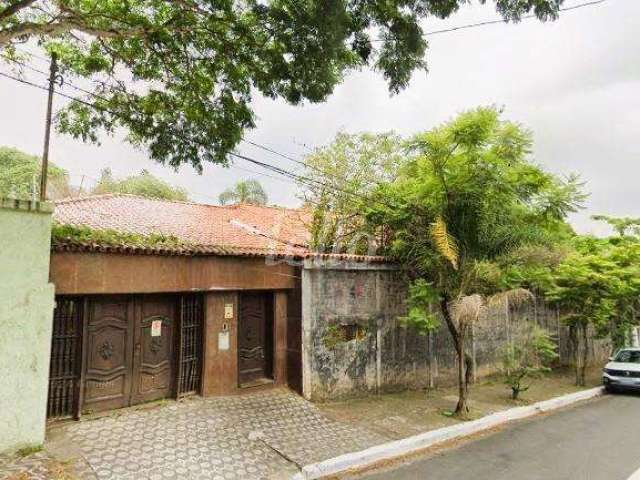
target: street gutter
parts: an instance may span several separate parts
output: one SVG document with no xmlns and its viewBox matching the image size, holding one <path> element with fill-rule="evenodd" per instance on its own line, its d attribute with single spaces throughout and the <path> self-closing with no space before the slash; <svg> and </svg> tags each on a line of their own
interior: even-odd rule
<svg viewBox="0 0 640 480">
<path fill-rule="evenodd" d="M 352 473 L 381 462 L 413 454 L 449 441 L 459 439 L 489 430 L 493 428 L 569 406 L 576 403 L 595 398 L 603 394 L 604 389 L 599 387 L 554 398 L 527 406 L 514 408 L 492 414 L 479 419 L 427 432 L 399 440 L 379 445 L 360 451 L 346 454 L 316 463 L 303 466 L 300 472 L 293 476 L 291 480 L 312 480 L 324 478 L 348 472 Z"/>
</svg>

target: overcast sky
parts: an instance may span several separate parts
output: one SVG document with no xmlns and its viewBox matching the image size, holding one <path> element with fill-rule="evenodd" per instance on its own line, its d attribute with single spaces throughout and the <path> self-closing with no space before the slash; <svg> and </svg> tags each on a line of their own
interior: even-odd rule
<svg viewBox="0 0 640 480">
<path fill-rule="evenodd" d="M 350 74 L 326 103 L 292 107 L 280 101 L 257 98 L 254 103 L 258 126 L 245 137 L 297 158 L 303 158 L 309 148 L 328 143 L 338 131 L 395 131 L 405 136 L 428 129 L 466 109 L 494 103 L 505 108 L 505 117 L 520 122 L 534 131 L 534 159 L 555 173 L 579 172 L 591 194 L 584 211 L 572 217 L 572 222 L 579 232 L 604 233 L 604 228 L 588 219 L 591 214 L 600 213 L 621 216 L 640 216 L 640 115 L 640 0 L 609 0 L 603 4 L 563 13 L 557 22 L 543 23 L 530 19 L 516 25 L 494 25 L 431 36 L 428 57 L 430 73 L 417 72 L 407 90 L 391 97 L 381 76 L 368 70 Z M 144 151 L 135 150 L 119 138 L 103 137 L 102 146 L 87 145 L 56 134 L 51 143 L 51 160 L 68 170 L 73 184 L 94 182 L 102 168 L 109 166 L 118 177 L 145 169 L 189 191 L 192 200 L 214 204 L 219 193 L 240 178 L 257 178 L 264 184 L 271 202 L 288 206 L 297 206 L 296 187 L 288 181 L 245 171 L 261 172 L 260 168 L 238 160 L 230 170 L 208 165 L 201 176 L 186 167 L 177 172 L 148 161 Z M 41 155 L 46 93 L 2 78 L 0 82 L 0 145 L 12 146 Z M 492 5 L 467 7 L 447 21 L 428 21 L 426 31 L 498 18 Z M 240 150 L 257 159 L 292 169 L 300 166 L 257 149 L 245 147 Z M 586 0 L 571 0 L 565 6 L 575 5 Z"/>
</svg>

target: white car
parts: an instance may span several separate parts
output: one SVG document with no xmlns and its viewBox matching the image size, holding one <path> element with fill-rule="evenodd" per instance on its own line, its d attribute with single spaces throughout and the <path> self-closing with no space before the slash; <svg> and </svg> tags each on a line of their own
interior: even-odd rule
<svg viewBox="0 0 640 480">
<path fill-rule="evenodd" d="M 608 392 L 612 392 L 618 390 L 640 390 L 640 348 L 626 348 L 620 350 L 614 357 L 610 358 L 610 362 L 606 364 L 603 373 L 603 384 Z"/>
</svg>

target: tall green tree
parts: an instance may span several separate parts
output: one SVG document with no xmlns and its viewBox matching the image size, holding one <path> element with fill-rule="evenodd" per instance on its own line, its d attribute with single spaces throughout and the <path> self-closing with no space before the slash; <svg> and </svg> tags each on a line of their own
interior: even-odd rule
<svg viewBox="0 0 640 480">
<path fill-rule="evenodd" d="M 8 197 L 24 199 L 38 198 L 41 174 L 41 162 L 39 158 L 16 149 L 7 147 L 0 147 L 0 197 Z M 49 163 L 47 178 L 48 184 L 48 199 L 57 199 L 69 196 L 72 192 L 67 172 L 53 163 Z"/>
<path fill-rule="evenodd" d="M 410 303 L 410 315 L 416 323 L 432 328 L 438 319 L 423 306 L 426 298 L 433 298 L 450 333 L 456 350 L 459 368 L 459 399 L 455 412 L 462 416 L 468 411 L 467 400 L 471 363 L 464 344 L 469 324 L 457 312 L 458 306 L 471 296 L 495 294 L 498 287 L 487 279 L 487 273 L 505 267 L 509 254 L 524 246 L 548 244 L 573 234 L 565 221 L 566 214 L 577 209 L 583 197 L 577 178 L 561 179 L 541 169 L 530 158 L 532 143 L 530 132 L 517 124 L 502 120 L 500 112 L 494 108 L 479 108 L 463 113 L 451 121 L 415 137 L 411 143 L 417 157 L 408 161 L 394 181 L 380 187 L 375 198 L 370 203 L 367 216 L 372 225 L 384 227 L 389 233 L 389 240 L 383 251 L 403 264 L 414 283 Z"/>
<path fill-rule="evenodd" d="M 615 217 L 599 214 L 601 215 L 593 215 L 591 218 L 598 221 L 602 221 L 608 224 L 619 236 L 623 237 L 629 235 L 636 236 L 640 236 L 640 218 L 632 217 Z"/>
<path fill-rule="evenodd" d="M 132 175 L 122 179 L 115 179 L 109 167 L 102 170 L 100 178 L 92 190 L 91 194 L 120 193 L 138 195 L 150 198 L 183 201 L 190 200 L 185 189 L 172 185 L 153 175 L 146 170 L 142 170 L 140 174 Z"/>
<path fill-rule="evenodd" d="M 219 201 L 221 205 L 231 204 L 229 203 L 263 205 L 267 203 L 268 197 L 262 185 L 256 180 L 251 179 L 237 182 L 232 188 L 228 188 L 219 195 Z"/>
<path fill-rule="evenodd" d="M 367 253 L 369 247 L 376 243 L 376 232 L 367 232 L 361 213 L 365 199 L 377 189 L 380 182 L 388 182 L 393 180 L 399 167 L 406 157 L 404 142 L 398 135 L 392 133 L 374 134 L 367 133 L 355 134 L 339 133 L 331 144 L 317 149 L 305 158 L 306 169 L 300 184 L 303 200 L 312 207 L 314 212 L 309 229 L 311 233 L 311 245 L 314 250 L 321 252 L 334 252 Z"/>
<path fill-rule="evenodd" d="M 99 129 L 111 132 L 123 126 L 132 143 L 146 146 L 152 159 L 175 166 L 187 162 L 200 169 L 203 162 L 227 163 L 227 154 L 237 145 L 246 129 L 254 127 L 254 114 L 249 104 L 255 92 L 270 98 L 281 98 L 293 104 L 324 101 L 349 72 L 369 65 L 382 73 L 393 93 L 405 89 L 414 71 L 428 69 L 425 54 L 428 46 L 422 25 L 426 18 L 447 18 L 466 4 L 468 0 L 214 0 L 1 0 L 0 5 L 0 52 L 15 58 L 25 55 L 14 47 L 31 41 L 59 55 L 62 69 L 69 81 L 75 78 L 92 79 L 93 94 L 84 99 L 97 107 L 75 101 L 59 115 L 59 128 L 77 138 L 96 142 Z M 564 0 L 495 1 L 498 12 L 508 21 L 517 21 L 525 14 L 534 13 L 540 20 L 555 19 Z"/>
<path fill-rule="evenodd" d="M 560 307 L 563 321 L 570 327 L 570 338 L 576 371 L 576 385 L 585 385 L 589 354 L 589 338 L 592 332 L 602 338 L 609 338 L 614 351 L 626 345 L 629 339 L 630 328 L 638 325 L 640 321 L 638 314 L 640 306 L 640 243 L 637 238 L 630 237 L 603 239 L 588 237 L 575 238 L 573 251 L 554 269 L 549 272 L 545 288 L 547 298 Z"/>
</svg>

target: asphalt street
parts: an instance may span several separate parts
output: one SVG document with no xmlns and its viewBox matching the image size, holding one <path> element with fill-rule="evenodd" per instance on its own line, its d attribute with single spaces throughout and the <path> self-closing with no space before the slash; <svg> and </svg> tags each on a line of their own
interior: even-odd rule
<svg viewBox="0 0 640 480">
<path fill-rule="evenodd" d="M 359 478 L 373 479 L 495 480 L 626 480 L 640 468 L 640 395 L 609 395 L 569 409 L 516 424 L 494 434 L 464 444 L 436 455 L 419 458 L 391 469 L 376 472 Z"/>
</svg>

